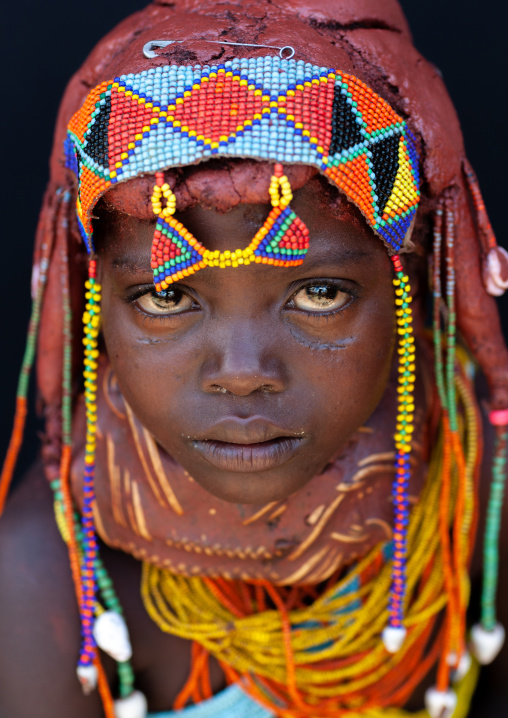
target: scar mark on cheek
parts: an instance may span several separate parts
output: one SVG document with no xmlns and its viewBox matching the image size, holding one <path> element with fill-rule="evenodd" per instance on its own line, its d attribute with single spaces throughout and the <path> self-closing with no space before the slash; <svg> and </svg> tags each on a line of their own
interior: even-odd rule
<svg viewBox="0 0 508 718">
<path fill-rule="evenodd" d="M 324 342 L 317 339 L 313 340 L 305 336 L 294 327 L 290 325 L 290 330 L 291 334 L 296 341 L 302 345 L 310 349 L 325 350 L 342 350 L 347 348 L 353 344 L 356 339 L 353 337 L 342 338 L 340 341 L 334 342 Z"/>
</svg>

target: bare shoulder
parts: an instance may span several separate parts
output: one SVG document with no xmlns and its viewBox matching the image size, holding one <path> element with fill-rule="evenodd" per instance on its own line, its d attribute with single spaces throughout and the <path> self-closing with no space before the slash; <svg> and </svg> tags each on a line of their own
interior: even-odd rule
<svg viewBox="0 0 508 718">
<path fill-rule="evenodd" d="M 8 500 L 4 514 L 0 520 L 0 718 L 99 718 L 103 715 L 98 696 L 84 697 L 76 678 L 75 669 L 79 646 L 79 619 L 66 549 L 55 525 L 51 491 L 45 480 L 40 466 L 34 466 Z"/>
</svg>

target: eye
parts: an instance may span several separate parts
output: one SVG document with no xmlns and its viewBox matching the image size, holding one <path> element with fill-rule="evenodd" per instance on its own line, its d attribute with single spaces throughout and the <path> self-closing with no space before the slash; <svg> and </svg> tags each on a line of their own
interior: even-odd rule
<svg viewBox="0 0 508 718">
<path fill-rule="evenodd" d="M 136 302 L 139 308 L 145 313 L 155 315 L 172 315 L 181 313 L 191 310 L 195 305 L 194 300 L 187 294 L 177 287 L 158 292 L 154 291 L 143 295 L 137 298 Z"/>
<path fill-rule="evenodd" d="M 325 282 L 306 286 L 293 295 L 292 302 L 293 307 L 303 311 L 312 312 L 332 311 L 340 309 L 343 306 L 350 300 L 351 294 L 340 290 L 338 286 L 334 284 Z"/>
</svg>

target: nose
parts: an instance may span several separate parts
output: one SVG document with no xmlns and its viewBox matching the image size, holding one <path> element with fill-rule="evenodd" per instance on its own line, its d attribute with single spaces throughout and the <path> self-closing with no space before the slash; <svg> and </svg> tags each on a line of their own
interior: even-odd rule
<svg viewBox="0 0 508 718">
<path fill-rule="evenodd" d="M 255 392 L 280 393 L 286 389 L 288 380 L 286 367 L 277 350 L 276 338 L 268 336 L 257 327 L 245 323 L 241 326 L 235 325 L 216 332 L 214 339 L 214 349 L 202 366 L 201 379 L 201 388 L 208 393 L 229 393 L 240 396 L 247 396 Z"/>
</svg>

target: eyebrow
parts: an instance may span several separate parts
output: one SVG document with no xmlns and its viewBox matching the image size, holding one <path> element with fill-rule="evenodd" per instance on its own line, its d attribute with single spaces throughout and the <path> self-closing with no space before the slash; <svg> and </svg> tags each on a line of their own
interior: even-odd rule
<svg viewBox="0 0 508 718">
<path fill-rule="evenodd" d="M 349 248 L 345 249 L 337 245 L 323 251 L 320 255 L 313 257 L 306 258 L 305 262 L 310 266 L 327 263 L 340 264 L 351 262 L 358 262 L 370 257 L 374 254 L 372 249 L 366 250 L 358 248 Z"/>
<path fill-rule="evenodd" d="M 114 270 L 118 270 L 125 271 L 132 274 L 137 273 L 143 272 L 144 273 L 152 271 L 150 265 L 150 261 L 142 262 L 135 259 L 129 258 L 129 256 L 123 256 L 125 257 L 115 258 L 112 262 L 112 266 Z"/>
<path fill-rule="evenodd" d="M 306 257 L 302 267 L 312 269 L 324 264 L 335 264 L 339 265 L 353 262 L 359 262 L 372 256 L 373 250 L 354 249 L 350 248 L 346 249 L 335 246 L 322 253 L 322 256 Z M 151 268 L 149 262 L 141 262 L 128 256 L 114 258 L 112 265 L 113 269 L 122 271 L 130 274 L 151 273 Z M 302 264 L 295 267 L 290 267 L 285 269 L 301 270 Z"/>
</svg>

